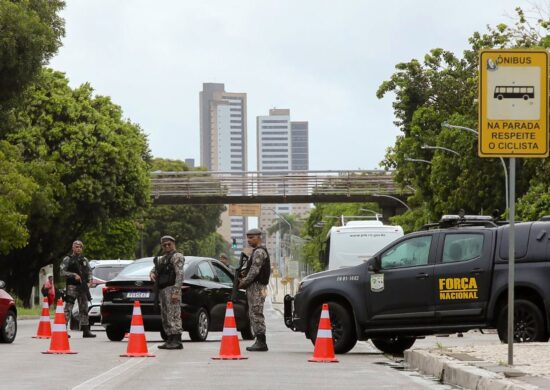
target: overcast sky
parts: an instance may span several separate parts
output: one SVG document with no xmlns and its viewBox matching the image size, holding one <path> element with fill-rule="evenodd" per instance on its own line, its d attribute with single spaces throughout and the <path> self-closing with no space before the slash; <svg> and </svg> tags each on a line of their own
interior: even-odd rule
<svg viewBox="0 0 550 390">
<path fill-rule="evenodd" d="M 292 120 L 309 121 L 310 137 L 310 169 L 375 169 L 383 158 L 387 147 L 393 145 L 398 131 L 393 124 L 392 95 L 378 101 L 375 95 L 378 85 L 391 76 L 397 63 L 423 57 L 431 48 L 439 47 L 459 53 L 468 47 L 467 39 L 475 31 L 486 32 L 486 26 L 503 22 L 510 23 L 517 5 L 530 9 L 531 2 L 515 0 L 467 0 L 457 1 L 437 0 L 333 1 L 277 0 L 226 1 L 112 0 L 68 0 L 63 15 L 66 21 L 66 34 L 63 47 L 49 65 L 67 74 L 73 87 L 89 81 L 98 94 L 111 96 L 114 102 L 122 107 L 127 118 L 141 125 L 148 135 L 154 157 L 179 159 L 190 158 L 200 161 L 199 94 L 203 82 L 225 83 L 226 91 L 248 93 L 248 109 L 249 171 L 256 168 L 255 134 L 255 117 L 267 114 L 270 108 L 290 108 Z"/>
</svg>

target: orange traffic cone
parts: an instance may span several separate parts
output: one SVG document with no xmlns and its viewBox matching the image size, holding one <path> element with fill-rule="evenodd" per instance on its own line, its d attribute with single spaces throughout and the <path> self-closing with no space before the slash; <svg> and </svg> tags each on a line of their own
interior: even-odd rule
<svg viewBox="0 0 550 390">
<path fill-rule="evenodd" d="M 76 354 L 77 352 L 70 351 L 70 347 L 66 328 L 64 310 L 64 303 L 60 298 L 57 303 L 55 317 L 53 326 L 52 331 L 51 341 L 49 350 L 41 353 L 48 354 Z"/>
<path fill-rule="evenodd" d="M 45 297 L 43 300 L 41 316 L 39 322 L 36 336 L 33 336 L 33 338 L 46 339 L 52 337 L 50 318 L 48 300 L 49 299 Z"/>
<path fill-rule="evenodd" d="M 218 357 L 212 357 L 212 359 L 219 360 L 242 360 L 248 358 L 241 355 L 240 350 L 234 313 L 232 301 L 228 301 L 226 311 L 219 355 Z"/>
<path fill-rule="evenodd" d="M 136 300 L 134 303 L 128 344 L 126 353 L 119 356 L 124 357 L 153 357 L 156 355 L 148 353 L 148 350 L 146 341 L 142 315 L 141 313 L 140 302 Z"/>
<path fill-rule="evenodd" d="M 323 304 L 321 314 L 317 335 L 313 355 L 308 361 L 313 362 L 339 362 L 335 357 L 332 335 L 328 304 Z"/>
</svg>

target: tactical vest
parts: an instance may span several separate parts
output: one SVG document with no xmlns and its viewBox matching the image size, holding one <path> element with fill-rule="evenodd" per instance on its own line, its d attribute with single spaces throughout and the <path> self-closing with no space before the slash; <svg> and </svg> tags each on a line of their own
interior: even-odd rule
<svg viewBox="0 0 550 390">
<path fill-rule="evenodd" d="M 177 252 L 173 252 L 167 256 L 164 262 L 160 263 L 158 257 L 154 258 L 155 269 L 157 274 L 158 288 L 163 289 L 167 287 L 175 285 L 176 279 L 176 273 L 173 265 L 171 262 L 172 257 Z"/>
<path fill-rule="evenodd" d="M 89 277 L 87 273 L 87 267 L 83 267 L 80 263 L 79 259 L 84 259 L 86 258 L 74 256 L 70 255 L 68 265 L 66 271 L 80 275 L 81 281 L 76 280 L 76 278 L 72 277 L 68 277 L 66 281 L 67 285 L 80 285 L 82 280 L 87 281 Z"/>
<path fill-rule="evenodd" d="M 257 282 L 263 285 L 267 285 L 269 283 L 269 279 L 271 271 L 269 254 L 266 247 L 260 246 L 253 250 L 246 268 L 245 274 L 248 274 L 252 263 L 252 259 L 254 258 L 254 252 L 259 249 L 263 249 L 267 256 L 262 265 L 260 271 L 256 277 L 252 282 Z"/>
</svg>

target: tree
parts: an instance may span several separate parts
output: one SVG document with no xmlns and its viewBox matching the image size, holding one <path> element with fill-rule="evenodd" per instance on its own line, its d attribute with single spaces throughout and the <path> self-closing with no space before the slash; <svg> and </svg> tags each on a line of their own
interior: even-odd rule
<svg viewBox="0 0 550 390">
<path fill-rule="evenodd" d="M 298 235 L 300 234 L 303 223 L 296 214 L 278 214 L 274 220 L 271 227 L 266 231 L 270 236 L 279 232 L 281 236 L 285 236 L 287 234 Z"/>
<path fill-rule="evenodd" d="M 25 167 L 20 157 L 19 149 L 5 141 L 0 141 L 0 170 L 2 177 L 0 184 L 0 222 L 0 254 L 7 254 L 10 250 L 25 246 L 29 237 L 29 233 L 26 227 L 27 219 L 33 193 L 37 190 L 38 186 L 32 178 L 25 174 Z"/>
<path fill-rule="evenodd" d="M 471 48 L 464 52 L 462 58 L 440 48 L 431 50 L 422 61 L 414 59 L 409 62 L 396 65 L 396 73 L 380 85 L 377 95 L 380 99 L 389 92 L 395 93 L 394 109 L 397 125 L 402 132 L 393 147 L 389 148 L 381 165 L 397 170 L 396 181 L 403 186 L 412 185 L 417 191 L 407 202 L 420 209 L 409 211 L 405 215 L 393 219 L 405 224 L 405 230 L 417 229 L 420 221 L 438 220 L 442 214 L 455 213 L 461 208 L 470 213 L 490 212 L 494 209 L 505 210 L 504 173 L 498 159 L 481 159 L 477 157 L 477 139 L 473 134 L 454 129 L 442 128 L 442 123 L 446 122 L 472 128 L 477 128 L 477 109 L 478 57 L 480 49 L 491 48 L 544 46 L 549 39 L 539 31 L 549 28 L 549 22 L 538 20 L 539 29 L 531 27 L 522 10 L 517 8 L 518 17 L 516 24 L 512 26 L 501 24 L 489 29 L 487 34 L 474 33 L 469 41 Z M 529 190 L 529 182 L 539 167 L 537 162 L 519 161 L 517 192 L 519 198 Z M 422 145 L 441 146 L 457 151 L 460 157 L 441 150 L 424 149 Z M 411 162 L 410 158 L 430 161 L 431 164 Z"/>
<path fill-rule="evenodd" d="M 184 254 L 199 255 L 204 252 L 206 242 L 214 243 L 214 249 L 223 249 L 218 237 L 212 235 L 220 224 L 220 216 L 225 207 L 221 205 L 171 205 L 169 206 L 153 206 L 147 210 L 143 217 L 142 243 L 145 255 L 154 255 L 160 250 L 160 237 L 167 235 L 173 236 L 177 242 L 178 250 L 182 250 Z M 189 169 L 183 161 L 155 158 L 152 162 L 152 171 L 188 171 Z M 210 256 L 217 256 L 215 253 Z"/>
<path fill-rule="evenodd" d="M 149 202 L 149 153 L 146 136 L 138 125 L 122 118 L 122 110 L 106 97 L 93 95 L 93 90 L 88 83 L 71 90 L 63 73 L 45 69 L 35 83 L 25 90 L 17 107 L 10 110 L 9 121 L 0 122 L 0 134 L 5 134 L 5 140 L 18 148 L 27 173 L 38 186 L 32 196 L 26 226 L 29 236 L 27 245 L 0 256 L 0 278 L 15 282 L 17 295 L 28 301 L 29 294 L 39 268 L 52 262 L 58 264 L 63 254 L 70 250 L 71 242 L 108 220 L 132 216 L 146 208 Z"/>
<path fill-rule="evenodd" d="M 39 75 L 43 65 L 55 54 L 61 45 L 61 39 L 64 35 L 64 21 L 58 14 L 65 5 L 64 1 L 58 0 L 0 0 L 0 62 L 0 108 L 10 99 L 23 91 L 25 87 Z"/>
</svg>

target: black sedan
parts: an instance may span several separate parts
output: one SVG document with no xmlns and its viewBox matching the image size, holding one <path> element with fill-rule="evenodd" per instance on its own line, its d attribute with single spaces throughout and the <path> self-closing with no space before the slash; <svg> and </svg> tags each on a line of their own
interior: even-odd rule
<svg viewBox="0 0 550 390">
<path fill-rule="evenodd" d="M 225 266 L 217 260 L 209 258 L 186 256 L 184 268 L 184 282 L 182 286 L 182 321 L 183 329 L 189 332 L 192 341 L 205 341 L 209 331 L 222 331 L 224 322 L 226 305 L 231 296 L 233 281 L 233 273 Z M 153 257 L 138 260 L 124 268 L 117 277 L 106 283 L 103 289 L 103 301 L 101 305 L 101 324 L 105 327 L 108 338 L 113 341 L 121 341 L 130 328 L 134 301 L 140 301 L 145 331 L 160 331 L 162 338 L 166 339 L 161 322 L 160 311 L 154 307 L 154 285 L 149 278 L 149 273 L 153 266 Z M 243 339 L 249 340 L 254 338 L 247 313 L 248 307 L 245 292 L 240 290 L 233 306 L 238 329 L 241 333 Z"/>
</svg>

